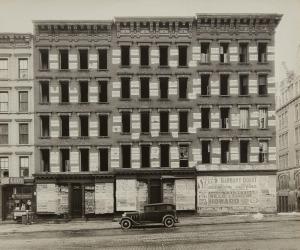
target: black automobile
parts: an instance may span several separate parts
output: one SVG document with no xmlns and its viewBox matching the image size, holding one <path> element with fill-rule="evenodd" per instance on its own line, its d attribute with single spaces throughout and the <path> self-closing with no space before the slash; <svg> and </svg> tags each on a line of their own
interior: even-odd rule
<svg viewBox="0 0 300 250">
<path fill-rule="evenodd" d="M 122 229 L 128 229 L 132 227 L 132 226 L 141 225 L 149 223 L 162 223 L 165 227 L 169 228 L 173 227 L 177 222 L 178 224 L 178 218 L 176 214 L 176 206 L 172 204 L 162 203 L 156 203 L 154 204 L 149 204 L 145 206 L 144 207 L 144 212 L 126 212 L 122 214 L 122 217 L 119 222 L 121 226 Z"/>
</svg>

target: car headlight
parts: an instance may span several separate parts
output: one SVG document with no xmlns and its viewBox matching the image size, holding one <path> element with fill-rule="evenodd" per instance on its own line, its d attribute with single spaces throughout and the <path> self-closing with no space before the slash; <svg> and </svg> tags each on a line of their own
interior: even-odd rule
<svg viewBox="0 0 300 250">
<path fill-rule="evenodd" d="M 122 217 L 125 217 L 127 215 L 125 211 L 122 215 Z"/>
</svg>

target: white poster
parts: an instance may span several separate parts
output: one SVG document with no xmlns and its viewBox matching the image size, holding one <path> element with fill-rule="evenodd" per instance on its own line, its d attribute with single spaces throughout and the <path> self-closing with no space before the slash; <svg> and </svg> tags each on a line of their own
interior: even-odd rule
<svg viewBox="0 0 300 250">
<path fill-rule="evenodd" d="M 195 180 L 189 179 L 177 179 L 179 180 L 175 180 L 175 191 L 176 209 L 179 210 L 195 210 L 195 200 L 196 196 L 195 191 Z"/>
<path fill-rule="evenodd" d="M 116 210 L 119 211 L 136 211 L 137 207 L 137 203 L 136 199 L 137 195 L 137 190 L 136 185 L 137 187 L 137 182 L 136 180 L 128 179 L 117 179 L 116 182 Z"/>
<path fill-rule="evenodd" d="M 99 214 L 112 213 L 114 212 L 114 198 L 113 189 L 114 191 L 113 183 L 99 183 L 95 184 L 95 214 Z"/>
</svg>

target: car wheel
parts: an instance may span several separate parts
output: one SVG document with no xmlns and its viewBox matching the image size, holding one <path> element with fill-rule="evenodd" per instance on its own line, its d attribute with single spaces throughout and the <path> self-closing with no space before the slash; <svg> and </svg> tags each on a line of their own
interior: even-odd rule
<svg viewBox="0 0 300 250">
<path fill-rule="evenodd" d="M 164 222 L 164 226 L 168 228 L 169 228 L 173 227 L 175 223 L 173 218 L 172 217 L 169 217 L 165 218 Z"/>
<path fill-rule="evenodd" d="M 121 228 L 124 229 L 130 229 L 132 225 L 132 223 L 129 219 L 125 219 L 123 220 L 122 220 L 121 224 Z"/>
</svg>

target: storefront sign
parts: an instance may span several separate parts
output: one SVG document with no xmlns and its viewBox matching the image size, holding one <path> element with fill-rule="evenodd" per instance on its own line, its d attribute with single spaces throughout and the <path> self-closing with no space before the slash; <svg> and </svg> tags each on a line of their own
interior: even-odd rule
<svg viewBox="0 0 300 250">
<path fill-rule="evenodd" d="M 2 185 L 9 184 L 16 185 L 20 185 L 24 184 L 24 178 L 22 177 L 5 177 L 7 178 L 3 178 L 1 179 L 1 183 Z"/>
</svg>

